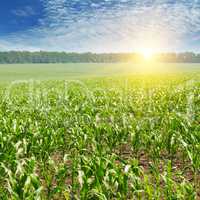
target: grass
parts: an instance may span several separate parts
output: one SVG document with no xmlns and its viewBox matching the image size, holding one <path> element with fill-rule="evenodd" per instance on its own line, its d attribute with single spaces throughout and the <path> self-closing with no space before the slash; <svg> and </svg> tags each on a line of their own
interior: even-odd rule
<svg viewBox="0 0 200 200">
<path fill-rule="evenodd" d="M 108 71 L 97 78 L 87 76 L 88 72 L 84 73 L 87 78 L 77 81 L 61 80 L 67 76 L 62 76 L 61 69 L 71 71 L 60 66 L 58 75 L 53 73 L 55 65 L 51 65 L 48 72 L 44 66 L 39 78 L 42 81 L 32 81 L 16 83 L 9 87 L 10 83 L 6 82 L 0 85 L 0 199 L 117 199 L 186 199 L 190 200 L 200 198 L 200 104 L 200 73 L 183 73 L 158 75 L 154 74 L 144 75 L 140 74 L 119 76 L 117 69 L 114 77 L 110 76 Z M 24 71 L 26 76 L 22 75 L 23 70 L 17 71 L 20 77 L 34 77 L 41 66 L 32 65 L 30 74 Z M 85 76 L 81 72 L 83 65 L 75 65 L 79 70 L 81 78 Z M 87 69 L 92 74 L 98 74 L 96 70 L 90 71 L 93 66 L 89 65 Z M 12 71 L 17 66 L 10 66 Z M 46 74 L 46 78 L 42 78 L 43 73 Z M 16 76 L 9 79 L 16 80 Z M 54 80 L 44 80 L 49 78 Z"/>
<path fill-rule="evenodd" d="M 6 82 L 18 80 L 27 80 L 31 79 L 44 80 L 55 80 L 76 79 L 80 79 L 84 78 L 108 76 L 121 75 L 127 75 L 146 72 L 151 72 L 155 73 L 155 70 L 160 73 L 163 69 L 165 72 L 178 71 L 176 70 L 185 71 L 194 71 L 199 70 L 199 64 L 144 64 L 146 63 L 140 64 L 136 64 L 128 63 L 124 64 L 120 63 L 113 64 L 109 63 L 97 64 L 92 63 L 88 64 L 89 63 L 81 64 L 75 64 L 70 64 L 8 64 L 0 64 L 0 82 Z M 152 66 L 156 68 L 152 70 Z"/>
</svg>

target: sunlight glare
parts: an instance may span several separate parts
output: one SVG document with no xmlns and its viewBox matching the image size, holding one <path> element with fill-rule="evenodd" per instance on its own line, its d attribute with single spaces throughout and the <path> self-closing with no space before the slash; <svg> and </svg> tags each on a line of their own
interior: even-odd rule
<svg viewBox="0 0 200 200">
<path fill-rule="evenodd" d="M 153 59 L 154 51 L 153 50 L 149 48 L 144 48 L 146 49 L 142 49 L 141 52 L 142 55 L 145 60 L 152 60 Z"/>
</svg>

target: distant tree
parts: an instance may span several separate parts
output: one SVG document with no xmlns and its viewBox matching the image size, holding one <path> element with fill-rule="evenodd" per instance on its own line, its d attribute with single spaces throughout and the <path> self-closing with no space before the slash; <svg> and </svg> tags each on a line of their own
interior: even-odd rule
<svg viewBox="0 0 200 200">
<path fill-rule="evenodd" d="M 41 51 L 37 52 L 19 51 L 11 51 L 7 52 L 0 52 L 0 63 L 91 63 L 108 63 L 131 62 L 140 62 L 142 58 L 143 57 L 139 54 L 135 53 L 105 53 L 99 54 L 87 52 L 87 53 L 77 53 L 55 52 L 49 52 Z M 184 53 L 178 53 L 180 54 L 172 53 L 167 53 L 157 54 L 155 57 L 156 60 L 162 62 L 169 62 L 196 63 L 200 63 L 200 54 L 196 54 L 192 52 L 186 52 Z"/>
</svg>

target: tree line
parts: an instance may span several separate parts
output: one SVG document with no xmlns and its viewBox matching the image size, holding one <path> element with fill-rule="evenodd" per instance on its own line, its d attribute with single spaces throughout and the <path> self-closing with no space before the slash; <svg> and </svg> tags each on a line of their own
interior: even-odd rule
<svg viewBox="0 0 200 200">
<path fill-rule="evenodd" d="M 140 62 L 144 60 L 142 55 L 137 53 L 103 53 L 99 54 L 93 53 L 77 53 L 55 52 L 47 52 L 41 51 L 37 52 L 19 51 L 10 51 L 8 52 L 0 52 L 0 63 L 6 63 L 10 64 L 15 63 L 108 63 L 131 62 Z M 184 53 L 162 53 L 154 55 L 154 59 L 161 62 L 182 63 L 200 63 L 200 54 L 196 54 L 191 52 L 188 52 Z"/>
</svg>

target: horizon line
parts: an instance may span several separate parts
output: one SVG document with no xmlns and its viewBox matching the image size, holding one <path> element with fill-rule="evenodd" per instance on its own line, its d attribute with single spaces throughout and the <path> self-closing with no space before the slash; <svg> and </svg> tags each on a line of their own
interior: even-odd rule
<svg viewBox="0 0 200 200">
<path fill-rule="evenodd" d="M 140 54 L 138 55 L 142 54 L 141 52 L 137 51 L 128 51 L 126 52 L 127 51 L 122 52 L 118 51 L 120 52 L 113 51 L 112 53 L 111 51 L 105 52 L 107 51 L 103 52 L 87 51 L 58 51 L 60 50 L 56 51 L 40 50 L 5 50 L 7 51 L 3 50 L 4 51 L 0 50 L 0 53 L 4 53 L 17 52 L 23 52 L 36 53 L 40 52 L 53 53 L 68 53 L 85 54 Z M 161 51 L 153 53 L 154 55 L 165 54 L 177 54 L 192 53 L 196 55 L 200 54 L 200 50 L 199 52 L 190 50 L 191 51 Z"/>
</svg>

